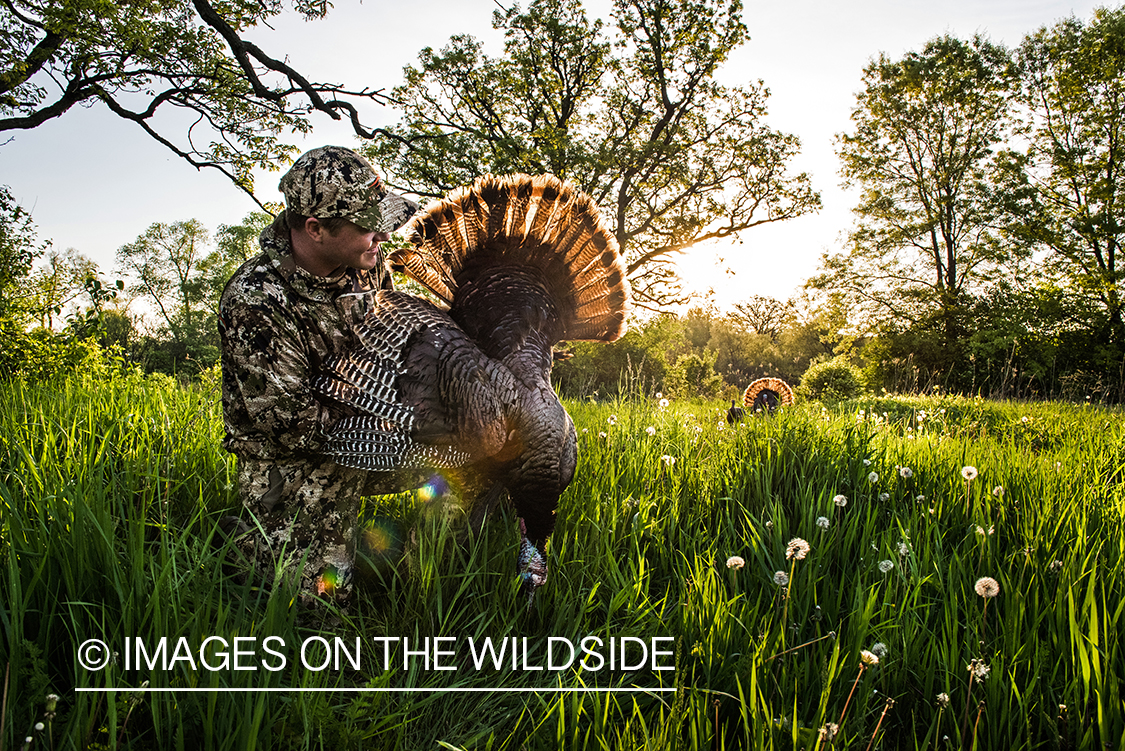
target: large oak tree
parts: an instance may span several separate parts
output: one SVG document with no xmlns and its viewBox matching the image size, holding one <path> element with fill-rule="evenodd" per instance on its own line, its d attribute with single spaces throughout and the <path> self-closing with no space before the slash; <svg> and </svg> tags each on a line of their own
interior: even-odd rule
<svg viewBox="0 0 1125 751">
<path fill-rule="evenodd" d="M 601 21 L 590 21 L 579 0 L 532 0 L 525 12 L 514 6 L 494 13 L 494 27 L 504 32 L 504 56 L 486 56 L 479 41 L 467 35 L 454 36 L 440 52 L 424 48 L 416 65 L 405 68 L 405 83 L 393 91 L 402 122 L 391 131 L 398 139 L 379 139 L 367 146 L 367 154 L 390 173 L 397 188 L 435 197 L 486 172 L 553 172 L 590 193 L 606 213 L 626 258 L 638 305 L 657 308 L 677 298 L 673 262 L 677 253 L 705 240 L 727 238 L 759 224 L 784 220 L 819 208 L 820 202 L 805 174 L 792 174 L 787 166 L 799 147 L 797 139 L 765 124 L 767 91 L 761 81 L 725 87 L 715 77 L 731 52 L 748 39 L 738 0 L 614 0 L 612 34 Z"/>
<path fill-rule="evenodd" d="M 194 166 L 217 168 L 253 197 L 252 168 L 272 169 L 295 150 L 281 139 L 289 132 L 309 132 L 312 112 L 350 121 L 357 135 L 370 138 L 376 132 L 363 126 L 358 107 L 365 102 L 386 102 L 382 92 L 316 82 L 246 39 L 245 31 L 265 24 L 284 10 L 282 0 L 119 0 L 0 0 L 0 132 L 34 128 L 79 106 L 98 103 L 135 125 Z M 308 19 L 324 16 L 331 4 L 322 0 L 292 0 L 292 6 Z"/>
</svg>

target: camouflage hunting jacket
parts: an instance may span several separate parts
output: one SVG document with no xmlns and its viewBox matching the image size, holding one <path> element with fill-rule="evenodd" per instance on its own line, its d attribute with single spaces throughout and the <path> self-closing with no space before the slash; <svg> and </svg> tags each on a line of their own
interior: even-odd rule
<svg viewBox="0 0 1125 751">
<path fill-rule="evenodd" d="M 342 415 L 315 397 L 311 383 L 325 357 L 355 346 L 355 326 L 363 321 L 379 289 L 392 289 L 391 279 L 382 260 L 370 271 L 350 269 L 333 278 L 317 277 L 298 267 L 294 259 L 284 212 L 260 236 L 261 253 L 241 266 L 227 283 L 219 305 L 219 327 L 222 344 L 222 377 L 225 431 L 224 448 L 242 459 L 321 461 L 325 429 Z"/>
</svg>

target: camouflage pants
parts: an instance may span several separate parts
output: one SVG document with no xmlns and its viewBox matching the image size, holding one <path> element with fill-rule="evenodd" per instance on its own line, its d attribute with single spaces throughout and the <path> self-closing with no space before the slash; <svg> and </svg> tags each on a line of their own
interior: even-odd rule
<svg viewBox="0 0 1125 751">
<path fill-rule="evenodd" d="M 236 543 L 259 574 L 271 583 L 280 564 L 286 575 L 299 575 L 302 600 L 330 595 L 345 602 L 350 598 L 353 584 L 354 546 L 359 507 L 368 476 L 367 472 L 342 467 L 326 460 L 268 460 L 240 458 L 238 462 L 239 499 L 252 518 L 246 520 L 249 527 Z"/>
<path fill-rule="evenodd" d="M 416 487 L 424 482 L 426 475 L 394 477 L 340 466 L 328 460 L 267 460 L 239 457 L 238 462 L 238 482 L 240 501 L 249 514 L 244 521 L 236 544 L 264 582 L 273 582 L 279 566 L 286 576 L 298 576 L 301 599 L 307 603 L 317 598 L 330 597 L 344 605 L 350 600 L 354 589 L 355 555 L 361 501 L 364 496 L 387 494 Z"/>
</svg>

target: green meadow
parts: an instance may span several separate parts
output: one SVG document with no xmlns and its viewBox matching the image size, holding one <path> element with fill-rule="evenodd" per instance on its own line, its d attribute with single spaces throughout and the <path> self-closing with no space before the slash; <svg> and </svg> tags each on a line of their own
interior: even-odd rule
<svg viewBox="0 0 1125 751">
<path fill-rule="evenodd" d="M 439 494 L 413 493 L 367 500 L 363 596 L 344 613 L 303 608 L 284 578 L 266 582 L 245 579 L 214 532 L 217 519 L 237 506 L 232 459 L 221 450 L 221 411 L 215 378 L 185 388 L 168 378 L 123 374 L 32 386 L 16 380 L 0 384 L 0 749 L 32 748 L 773 749 L 1096 749 L 1125 747 L 1121 618 L 1125 603 L 1125 424 L 1120 410 L 1064 403 L 1005 403 L 939 396 L 874 398 L 824 406 L 813 401 L 727 427 L 724 403 L 660 402 L 653 394 L 614 402 L 566 402 L 579 431 L 580 462 L 549 546 L 550 579 L 528 610 L 514 572 L 519 531 L 509 510 L 494 515 L 480 535 L 465 541 L 457 508 Z M 210 636 L 255 647 L 218 669 L 205 668 L 196 649 Z M 551 639 L 599 652 L 560 670 L 547 669 L 545 647 Z M 485 640 L 529 650 L 476 669 L 469 647 Z M 102 639 L 118 656 L 100 671 L 79 665 L 87 639 Z M 142 665 L 126 646 L 140 640 L 149 654 L 165 636 L 170 667 Z M 319 646 L 352 645 L 360 638 L 363 660 L 331 662 Z M 634 650 L 612 666 L 608 643 Z M 639 664 L 640 643 L 666 651 Z M 298 646 L 311 644 L 311 667 L 300 663 Z M 286 664 L 260 648 L 270 636 Z M 222 646 L 211 642 L 210 664 L 220 665 Z M 452 653 L 420 655 L 427 643 Z M 403 638 L 420 654 L 403 658 Z"/>
</svg>

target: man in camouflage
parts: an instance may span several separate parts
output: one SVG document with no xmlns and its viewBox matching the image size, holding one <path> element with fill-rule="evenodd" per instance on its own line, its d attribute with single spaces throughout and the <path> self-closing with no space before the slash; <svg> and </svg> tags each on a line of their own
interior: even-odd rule
<svg viewBox="0 0 1125 751">
<path fill-rule="evenodd" d="M 238 523 L 238 544 L 269 582 L 280 562 L 287 572 L 300 572 L 303 599 L 329 595 L 346 602 L 350 592 L 359 498 L 370 491 L 367 472 L 338 466 L 322 453 L 326 429 L 342 416 L 335 406 L 319 401 L 310 384 L 326 357 L 355 346 L 355 329 L 373 304 L 376 291 L 393 286 L 379 246 L 417 210 L 417 205 L 387 191 L 369 163 L 350 149 L 328 146 L 304 153 L 279 183 L 287 207 L 260 236 L 261 253 L 242 266 L 230 279 L 220 301 L 225 448 L 238 457 L 238 495 L 249 516 Z"/>
</svg>

